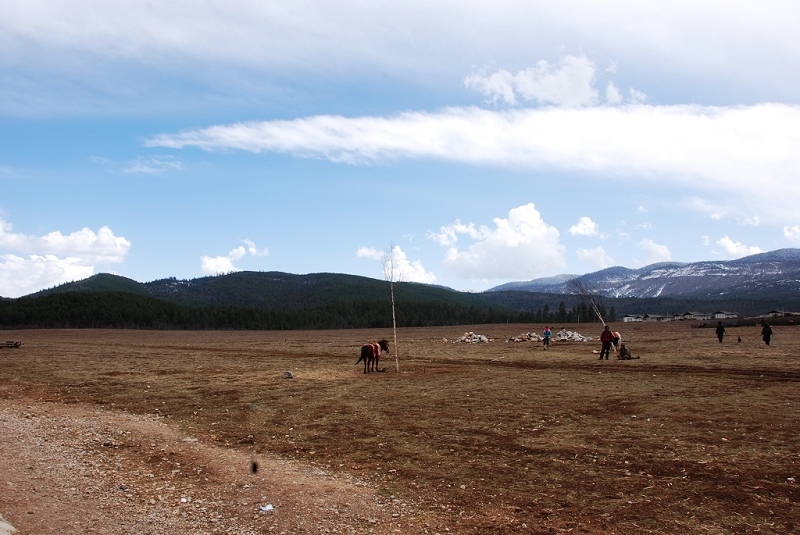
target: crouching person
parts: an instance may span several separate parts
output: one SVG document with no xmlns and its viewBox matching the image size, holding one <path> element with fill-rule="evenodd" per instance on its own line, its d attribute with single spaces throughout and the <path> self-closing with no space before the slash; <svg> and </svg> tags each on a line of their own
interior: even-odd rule
<svg viewBox="0 0 800 535">
<path fill-rule="evenodd" d="M 639 359 L 639 356 L 634 357 L 624 343 L 622 343 L 619 350 L 618 357 L 619 360 L 626 360 Z"/>
</svg>

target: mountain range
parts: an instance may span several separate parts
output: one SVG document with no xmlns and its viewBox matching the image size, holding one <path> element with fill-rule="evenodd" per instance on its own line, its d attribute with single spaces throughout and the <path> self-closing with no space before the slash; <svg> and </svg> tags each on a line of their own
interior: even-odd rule
<svg viewBox="0 0 800 535">
<path fill-rule="evenodd" d="M 562 294 L 573 293 L 572 281 L 576 280 L 592 292 L 606 297 L 621 298 L 625 297 L 648 298 L 666 297 L 688 299 L 716 300 L 726 298 L 749 299 L 777 299 L 800 301 L 800 249 L 788 248 L 753 255 L 730 261 L 706 261 L 689 263 L 669 262 L 658 263 L 635 269 L 612 267 L 580 276 L 568 275 L 534 279 L 526 282 L 512 282 L 495 287 L 488 291 L 523 291 Z"/>
<path fill-rule="evenodd" d="M 389 286 L 386 281 L 346 274 L 324 273 L 300 275 L 278 272 L 243 272 L 185 280 L 168 278 L 142 283 L 125 277 L 104 273 L 14 299 L 0 298 L 0 328 L 51 327 L 222 329 L 298 329 L 384 327 L 391 325 Z M 725 310 L 749 317 L 775 310 L 800 311 L 800 249 L 783 249 L 734 260 L 688 263 L 666 262 L 635 269 L 615 267 L 579 276 L 563 275 L 506 284 L 481 293 L 461 292 L 440 286 L 406 282 L 394 284 L 399 326 L 465 325 L 483 323 L 593 322 L 597 319 L 583 296 L 575 293 L 575 280 L 592 295 L 603 316 L 612 322 L 627 314 L 672 314 L 690 311 L 711 312 Z"/>
</svg>

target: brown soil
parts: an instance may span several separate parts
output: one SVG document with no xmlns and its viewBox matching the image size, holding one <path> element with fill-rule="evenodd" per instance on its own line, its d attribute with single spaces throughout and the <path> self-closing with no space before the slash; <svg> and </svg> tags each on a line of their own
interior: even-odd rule
<svg viewBox="0 0 800 535">
<path fill-rule="evenodd" d="M 0 350 L 0 513 L 23 534 L 74 533 L 658 533 L 791 533 L 800 528 L 800 430 L 800 340 L 793 326 L 777 327 L 771 348 L 759 340 L 757 327 L 728 327 L 728 338 L 720 345 L 711 329 L 697 329 L 686 323 L 615 325 L 639 361 L 597 361 L 598 343 L 554 342 L 548 352 L 535 343 L 506 343 L 507 338 L 543 326 L 503 325 L 400 330 L 399 373 L 392 358 L 381 361 L 390 371 L 366 375 L 355 363 L 361 343 L 392 334 L 384 331 L 252 332 L 51 331 L 3 332 L 4 339 L 22 339 L 22 348 Z M 491 337 L 489 344 L 450 344 L 467 329 Z M 598 325 L 569 326 L 585 335 L 599 336 Z"/>
</svg>

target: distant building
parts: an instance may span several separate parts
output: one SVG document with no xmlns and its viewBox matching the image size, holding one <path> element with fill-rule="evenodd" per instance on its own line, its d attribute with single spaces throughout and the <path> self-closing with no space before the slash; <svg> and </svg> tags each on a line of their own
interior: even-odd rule
<svg viewBox="0 0 800 535">
<path fill-rule="evenodd" d="M 713 313 L 713 318 L 716 319 L 726 319 L 737 318 L 738 316 L 737 314 L 733 312 L 723 311 L 718 311 Z"/>
<path fill-rule="evenodd" d="M 762 315 L 761 317 L 795 317 L 800 316 L 800 313 L 795 312 L 783 311 L 773 310 Z"/>
<path fill-rule="evenodd" d="M 688 311 L 683 314 L 683 320 L 707 320 L 712 318 L 712 314 L 708 313 L 705 313 Z"/>
<path fill-rule="evenodd" d="M 661 322 L 670 321 L 673 319 L 669 316 L 663 315 L 661 315 L 648 314 L 644 316 L 644 321 L 649 322 Z"/>
<path fill-rule="evenodd" d="M 642 322 L 643 320 L 643 316 L 639 315 L 632 315 L 626 314 L 623 318 L 623 322 Z"/>
</svg>

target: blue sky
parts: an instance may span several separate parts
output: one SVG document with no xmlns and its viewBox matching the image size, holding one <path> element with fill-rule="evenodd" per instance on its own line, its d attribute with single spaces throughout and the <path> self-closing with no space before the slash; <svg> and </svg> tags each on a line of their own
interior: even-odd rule
<svg viewBox="0 0 800 535">
<path fill-rule="evenodd" d="M 401 2 L 129 1 L 83 0 L 59 3 L 32 0 L 4 0 L 0 16 L 0 296 L 14 297 L 107 271 L 145 282 L 166 277 L 190 278 L 237 270 L 349 273 L 383 279 L 382 263 L 390 250 L 402 279 L 477 291 L 508 282 L 566 273 L 586 273 L 614 265 L 640 267 L 654 262 L 729 259 L 800 244 L 800 9 L 795 2 L 583 2 Z"/>
</svg>

